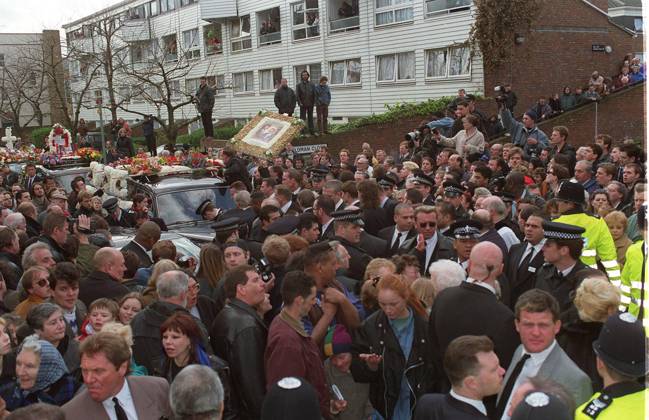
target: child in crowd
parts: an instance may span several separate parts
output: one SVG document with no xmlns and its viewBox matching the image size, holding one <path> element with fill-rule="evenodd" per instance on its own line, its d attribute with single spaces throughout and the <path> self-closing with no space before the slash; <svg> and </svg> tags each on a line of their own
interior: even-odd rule
<svg viewBox="0 0 649 420">
<path fill-rule="evenodd" d="M 375 419 L 374 410 L 369 400 L 369 384 L 355 382 L 350 371 L 352 359 L 351 349 L 352 345 L 352 338 L 343 325 L 339 324 L 329 330 L 324 340 L 324 352 L 328 359 L 323 363 L 328 386 L 332 397 L 331 408 L 332 418 L 344 420 Z M 333 389 L 334 384 L 342 395 L 343 401 L 338 401 Z"/>
<path fill-rule="evenodd" d="M 621 269 L 625 262 L 626 251 L 632 242 L 626 234 L 627 222 L 627 218 L 623 212 L 619 211 L 612 211 L 603 218 L 607 224 L 616 246 L 617 254 L 617 260 Z"/>
<path fill-rule="evenodd" d="M 118 319 L 119 307 L 115 301 L 107 298 L 99 298 L 91 303 L 88 310 L 88 317 L 83 323 L 81 329 L 81 333 L 77 340 L 82 341 L 89 336 L 102 330 L 102 328 L 106 323 L 115 321 Z"/>
</svg>

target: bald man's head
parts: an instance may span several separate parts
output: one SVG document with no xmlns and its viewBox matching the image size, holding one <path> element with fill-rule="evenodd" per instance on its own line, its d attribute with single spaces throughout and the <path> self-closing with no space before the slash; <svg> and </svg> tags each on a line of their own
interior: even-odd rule
<svg viewBox="0 0 649 420">
<path fill-rule="evenodd" d="M 113 264 L 120 253 L 120 251 L 114 248 L 108 247 L 103 247 L 98 250 L 95 254 L 93 258 L 93 265 L 97 271 L 104 271 Z"/>
<path fill-rule="evenodd" d="M 482 209 L 477 209 L 472 215 L 470 219 L 481 222 L 483 227 L 482 231 L 485 232 L 493 227 L 493 223 L 489 211 Z"/>
<path fill-rule="evenodd" d="M 469 258 L 468 273 L 470 277 L 476 280 L 494 284 L 496 278 L 501 274 L 503 265 L 503 256 L 502 252 L 498 246 L 491 242 L 481 242 L 473 247 Z"/>
</svg>

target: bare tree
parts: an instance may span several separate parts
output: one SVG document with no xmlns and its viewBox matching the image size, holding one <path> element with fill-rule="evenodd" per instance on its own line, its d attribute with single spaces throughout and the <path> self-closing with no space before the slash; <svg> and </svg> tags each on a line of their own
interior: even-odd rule
<svg viewBox="0 0 649 420">
<path fill-rule="evenodd" d="M 120 70 L 132 90 L 131 94 L 132 98 L 137 98 L 155 107 L 158 111 L 157 115 L 153 115 L 153 119 L 158 122 L 168 142 L 175 142 L 179 131 L 201 118 L 197 114 L 190 118 L 179 118 L 177 114 L 185 107 L 194 104 L 193 92 L 189 92 L 181 88 L 181 81 L 186 79 L 198 63 L 197 56 L 201 52 L 197 44 L 198 36 L 189 40 L 189 45 L 181 46 L 177 39 L 177 34 L 170 34 L 158 39 L 153 39 L 146 45 L 141 44 L 134 48 L 140 48 L 137 54 L 131 54 L 131 63 L 123 65 Z M 145 117 L 149 114 L 129 108 L 125 102 L 117 107 L 127 112 Z"/>
</svg>

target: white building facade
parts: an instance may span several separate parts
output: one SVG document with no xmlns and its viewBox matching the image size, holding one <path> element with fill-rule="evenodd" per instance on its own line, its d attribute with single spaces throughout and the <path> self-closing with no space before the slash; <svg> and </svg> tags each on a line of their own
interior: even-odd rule
<svg viewBox="0 0 649 420">
<path fill-rule="evenodd" d="M 180 101 L 187 94 L 195 92 L 200 77 L 206 75 L 217 88 L 214 118 L 248 119 L 262 109 L 274 110 L 274 91 L 282 78 L 287 78 L 290 86 L 294 87 L 302 70 L 308 70 L 315 84 L 321 75 L 328 76 L 332 94 L 329 118 L 335 121 L 385 112 L 385 106 L 401 102 L 419 102 L 443 96 L 454 96 L 460 87 L 472 92 L 484 92 L 484 75 L 480 57 L 471 57 L 467 44 L 473 13 L 471 0 L 155 0 L 151 1 L 127 0 L 111 8 L 64 26 L 69 44 L 88 42 L 84 27 L 99 15 L 126 16 L 122 39 L 129 44 L 129 58 L 132 62 L 145 60 L 151 44 L 171 46 L 166 50 L 171 54 L 180 51 L 193 63 L 190 73 L 182 80 L 173 81 Z M 128 105 L 129 109 L 156 114 L 156 108 L 133 96 Z M 189 105 L 177 110 L 176 118 L 190 118 L 196 115 L 195 107 Z M 80 115 L 88 121 L 98 121 L 96 110 L 86 109 Z M 79 72 L 79 64 L 71 63 L 72 91 Z M 130 121 L 141 117 L 120 110 L 118 115 Z M 129 94 L 130 86 L 120 86 L 116 89 L 123 97 Z M 106 93 L 92 92 L 96 96 Z"/>
</svg>

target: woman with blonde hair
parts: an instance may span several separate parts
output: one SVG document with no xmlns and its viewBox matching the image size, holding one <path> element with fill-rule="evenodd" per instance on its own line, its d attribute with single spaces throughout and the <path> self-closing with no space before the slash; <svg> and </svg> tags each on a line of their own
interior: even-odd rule
<svg viewBox="0 0 649 420">
<path fill-rule="evenodd" d="M 419 300 L 422 305 L 426 310 L 429 315 L 436 293 L 436 287 L 434 282 L 429 278 L 419 277 L 409 286 L 412 292 Z"/>
<path fill-rule="evenodd" d="M 116 334 L 125 340 L 131 351 L 131 358 L 128 376 L 144 376 L 148 375 L 147 369 L 143 366 L 138 365 L 134 360 L 132 353 L 132 347 L 134 343 L 132 331 L 130 325 L 114 321 L 105 324 L 102 328 L 102 332 L 108 332 Z"/>
<path fill-rule="evenodd" d="M 557 341 L 579 368 L 587 374 L 593 382 L 593 389 L 597 392 L 603 385 L 600 377 L 597 372 L 595 355 L 592 350 L 592 344 L 598 337 L 604 323 L 608 317 L 616 312 L 620 303 L 620 293 L 617 287 L 610 283 L 603 273 L 592 269 L 584 269 L 577 273 L 577 282 L 583 278 L 575 293 L 574 306 L 561 316 L 563 333 L 557 337 Z"/>
<path fill-rule="evenodd" d="M 431 391 L 434 377 L 432 355 L 427 332 L 427 314 L 425 309 L 400 276 L 389 274 L 380 279 L 377 284 L 378 298 L 380 309 L 366 319 L 358 330 L 353 343 L 351 372 L 355 381 L 370 384 L 371 403 L 385 419 L 410 419 L 413 408 L 411 404 L 425 393 Z"/>
<path fill-rule="evenodd" d="M 378 309 L 377 292 L 376 286 L 379 280 L 383 277 L 390 274 L 395 274 L 396 270 L 395 264 L 390 260 L 382 258 L 376 258 L 371 260 L 369 264 L 366 267 L 362 284 L 360 290 L 361 303 L 365 309 L 367 316 Z"/>
</svg>

